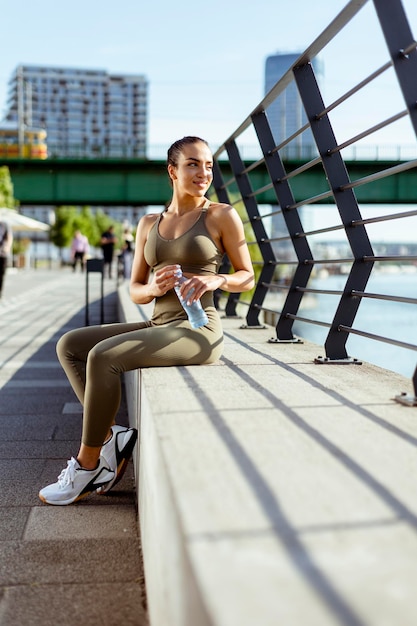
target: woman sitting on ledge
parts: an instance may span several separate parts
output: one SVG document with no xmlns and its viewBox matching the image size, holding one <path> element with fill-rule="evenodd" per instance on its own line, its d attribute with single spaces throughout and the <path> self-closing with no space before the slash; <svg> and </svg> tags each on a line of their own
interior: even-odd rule
<svg viewBox="0 0 417 626">
<path fill-rule="evenodd" d="M 137 440 L 137 429 L 114 425 L 121 399 L 121 373 L 138 368 L 206 364 L 218 361 L 223 349 L 223 335 L 221 322 L 213 301 L 213 292 L 218 289 L 235 293 L 250 290 L 254 285 L 254 274 L 241 220 L 232 206 L 207 200 L 205 195 L 212 182 L 213 158 L 207 142 L 197 137 L 183 137 L 168 149 L 168 172 L 173 188 L 172 201 L 161 214 L 145 215 L 138 224 L 130 287 L 131 299 L 138 304 L 155 303 L 152 318 L 146 322 L 120 323 L 76 329 L 62 336 L 57 345 L 58 358 L 84 411 L 81 443 L 77 456 L 70 459 L 56 482 L 42 489 L 38 495 L 43 502 L 56 505 L 70 504 L 92 492 L 106 493 L 120 480 Z M 204 326 L 193 328 L 174 288 L 179 286 L 178 271 L 180 267 L 187 280 L 180 285 L 181 298 L 190 303 L 200 300 L 209 320 Z M 218 274 L 223 254 L 228 256 L 234 270 L 232 274 Z"/>
</svg>

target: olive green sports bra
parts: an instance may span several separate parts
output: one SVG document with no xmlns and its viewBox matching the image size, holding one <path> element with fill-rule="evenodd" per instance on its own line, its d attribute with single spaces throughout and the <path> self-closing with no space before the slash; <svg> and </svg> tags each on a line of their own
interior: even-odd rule
<svg viewBox="0 0 417 626">
<path fill-rule="evenodd" d="M 206 200 L 196 221 L 187 231 L 175 239 L 169 240 L 162 237 L 159 233 L 159 224 L 163 214 L 161 214 L 150 229 L 144 249 L 144 254 L 147 264 L 155 270 L 171 264 L 179 264 L 185 274 L 198 275 L 217 274 L 224 254 L 219 250 L 209 234 L 205 222 L 205 218 L 211 201 Z M 186 319 L 186 314 L 182 307 L 174 290 L 170 289 L 164 296 L 156 298 L 152 318 L 152 322 L 156 324 L 162 324 L 176 320 Z M 202 304 L 207 312 L 210 308 L 214 311 L 213 292 L 205 292 L 201 299 Z M 210 329 L 213 324 L 217 327 L 217 316 L 209 315 L 210 323 L 206 326 Z"/>
<path fill-rule="evenodd" d="M 147 264 L 155 270 L 170 264 L 177 264 L 181 265 L 183 272 L 198 275 L 217 274 L 223 255 L 212 239 L 206 227 L 205 218 L 211 201 L 206 200 L 199 216 L 195 223 L 185 233 L 174 239 L 169 240 L 162 237 L 159 233 L 159 226 L 163 213 L 158 218 L 150 229 L 144 250 L 144 254 Z"/>
</svg>

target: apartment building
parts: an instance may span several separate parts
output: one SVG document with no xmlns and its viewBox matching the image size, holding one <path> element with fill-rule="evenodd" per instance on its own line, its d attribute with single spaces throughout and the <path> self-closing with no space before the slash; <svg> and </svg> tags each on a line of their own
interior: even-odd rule
<svg viewBox="0 0 417 626">
<path fill-rule="evenodd" d="M 103 70 L 25 65 L 18 65 L 9 82 L 8 110 L 6 114 L 6 120 L 15 124 L 45 128 L 47 132 L 48 152 L 50 156 L 121 157 L 146 157 L 147 136 L 148 81 L 144 75 L 110 74 Z"/>
</svg>

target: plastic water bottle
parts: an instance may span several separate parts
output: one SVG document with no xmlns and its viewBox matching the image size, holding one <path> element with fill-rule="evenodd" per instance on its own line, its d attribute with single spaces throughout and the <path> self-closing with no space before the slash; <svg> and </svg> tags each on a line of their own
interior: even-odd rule
<svg viewBox="0 0 417 626">
<path fill-rule="evenodd" d="M 201 304 L 200 300 L 195 301 L 191 304 L 189 304 L 181 297 L 180 290 L 180 285 L 188 279 L 183 276 L 182 272 L 179 268 L 175 274 L 178 278 L 179 284 L 175 286 L 175 290 L 180 301 L 188 317 L 190 323 L 193 328 L 198 328 L 207 324 L 208 322 L 208 318 Z M 191 290 L 188 295 L 192 295 L 193 290 Z"/>
</svg>

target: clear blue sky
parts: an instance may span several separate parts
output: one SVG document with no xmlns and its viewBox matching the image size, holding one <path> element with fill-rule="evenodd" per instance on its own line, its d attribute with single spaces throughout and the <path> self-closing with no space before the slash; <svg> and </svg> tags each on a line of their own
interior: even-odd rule
<svg viewBox="0 0 417 626">
<path fill-rule="evenodd" d="M 8 79 L 18 64 L 38 64 L 103 69 L 113 73 L 145 74 L 149 82 L 149 144 L 165 146 L 184 134 L 196 134 L 205 137 L 213 147 L 225 140 L 264 96 L 264 68 L 266 57 L 278 51 L 290 52 L 303 51 L 347 4 L 347 0 L 260 0 L 247 4 L 239 0 L 213 0 L 209 2 L 114 0 L 73 0 L 69 3 L 46 0 L 22 3 L 0 0 L 2 27 L 0 79 L 0 118 L 5 112 Z M 325 68 L 325 94 L 328 102 L 387 60 L 385 44 L 374 29 L 376 22 L 373 4 L 370 0 L 341 40 L 344 51 L 331 45 L 323 59 Z M 376 88 L 375 121 L 372 113 L 363 113 L 365 123 L 375 123 L 395 106 L 395 89 L 391 89 L 388 76 L 384 78 Z M 412 143 L 415 139 L 408 126 L 404 125 L 385 141 Z M 403 0 L 415 38 L 417 31 L 417 0 Z M 340 123 L 340 134 L 355 132 L 355 122 L 346 124 L 346 120 Z"/>
</svg>

